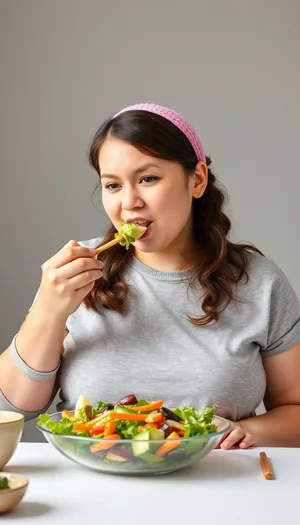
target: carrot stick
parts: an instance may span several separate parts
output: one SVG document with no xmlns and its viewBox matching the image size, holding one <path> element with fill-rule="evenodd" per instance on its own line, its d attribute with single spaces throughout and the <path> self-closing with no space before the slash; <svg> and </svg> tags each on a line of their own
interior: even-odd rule
<svg viewBox="0 0 300 525">
<path fill-rule="evenodd" d="M 149 417 L 145 414 L 138 414 L 124 413 L 113 411 L 111 411 L 110 414 L 110 418 L 112 419 L 125 420 L 142 421 L 146 421 L 146 418 Z"/>
<path fill-rule="evenodd" d="M 175 448 L 180 445 L 181 441 L 179 438 L 179 440 L 175 439 L 180 437 L 177 433 L 178 432 L 173 432 L 166 438 L 171 441 L 167 441 L 164 444 L 159 447 L 155 453 L 156 456 L 163 456 Z"/>
<path fill-rule="evenodd" d="M 90 448 L 91 453 L 95 453 L 102 450 L 106 450 L 114 446 L 115 444 L 115 440 L 120 440 L 122 438 L 117 434 L 112 434 L 102 438 L 101 440 Z M 109 440 L 114 440 L 113 443 Z M 108 440 L 109 441 L 106 441 L 104 440 Z"/>
<path fill-rule="evenodd" d="M 106 423 L 104 429 L 104 437 L 106 437 L 108 435 L 114 434 L 114 433 L 116 429 L 116 425 L 114 421 L 110 421 Z"/>
<path fill-rule="evenodd" d="M 93 428 L 89 431 L 90 437 L 96 436 L 100 437 L 98 436 L 104 433 L 104 428 L 101 428 L 97 427 L 99 428 L 91 427 Z"/>
<path fill-rule="evenodd" d="M 74 414 L 65 409 L 62 412 L 62 418 L 74 419 Z"/>
<path fill-rule="evenodd" d="M 82 431 L 90 431 L 93 427 L 91 425 L 84 423 L 78 423 L 74 425 L 74 430 L 75 432 Z"/>
<path fill-rule="evenodd" d="M 156 409 L 161 408 L 164 402 L 164 400 L 160 400 L 152 403 L 146 404 L 148 405 L 134 406 L 129 406 L 127 407 L 131 409 L 130 410 L 141 412 L 145 412 L 152 411 Z"/>
<path fill-rule="evenodd" d="M 262 470 L 264 477 L 266 480 L 270 480 L 273 479 L 273 473 L 272 468 L 270 464 L 269 460 L 265 452 L 260 452 L 259 456 L 260 458 L 260 462 Z"/>
<path fill-rule="evenodd" d="M 145 423 L 151 423 L 162 422 L 164 418 L 162 414 L 159 412 L 155 413 L 148 414 L 145 421 L 147 422 Z"/>
<path fill-rule="evenodd" d="M 140 432 L 144 430 L 144 429 L 151 428 L 156 428 L 156 429 L 160 427 L 161 425 L 160 421 L 159 423 L 147 423 L 146 425 L 142 425 L 138 426 L 138 431 Z"/>
</svg>

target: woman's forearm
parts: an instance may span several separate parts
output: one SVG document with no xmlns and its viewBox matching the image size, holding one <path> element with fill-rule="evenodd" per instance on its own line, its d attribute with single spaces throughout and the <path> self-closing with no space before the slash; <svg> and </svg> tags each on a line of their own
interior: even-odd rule
<svg viewBox="0 0 300 525">
<path fill-rule="evenodd" d="M 18 333 L 16 339 L 16 347 L 19 354 L 29 367 L 42 372 L 50 371 L 55 369 L 59 363 L 63 350 L 64 331 L 65 321 L 64 319 L 53 318 L 49 315 L 45 315 L 40 312 L 35 305 L 25 320 Z M 52 395 L 55 384 L 55 376 L 51 379 L 41 381 L 29 378 L 20 371 L 15 365 L 11 358 L 10 351 L 8 348 L 0 357 L 0 389 L 8 401 L 18 408 L 24 411 L 34 412 L 43 409 L 48 402 Z"/>
<path fill-rule="evenodd" d="M 236 425 L 241 424 L 241 426 L 245 427 L 246 431 L 253 436 L 254 446 L 261 446 L 270 447 L 274 446 L 281 447 L 300 447 L 300 405 L 284 405 L 275 408 L 266 413 L 239 421 Z"/>
</svg>

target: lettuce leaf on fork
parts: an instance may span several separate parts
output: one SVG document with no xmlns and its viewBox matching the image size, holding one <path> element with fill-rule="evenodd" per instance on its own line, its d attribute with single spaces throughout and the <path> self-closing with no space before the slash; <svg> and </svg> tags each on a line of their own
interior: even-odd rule
<svg viewBox="0 0 300 525">
<path fill-rule="evenodd" d="M 125 239 L 120 242 L 120 245 L 125 247 L 128 250 L 131 243 L 133 243 L 141 237 L 145 232 L 147 228 L 136 224 L 134 223 L 127 223 L 127 224 L 122 221 L 121 222 L 121 227 L 118 233 L 115 234 L 115 238 L 119 237 L 120 235 Z"/>
</svg>

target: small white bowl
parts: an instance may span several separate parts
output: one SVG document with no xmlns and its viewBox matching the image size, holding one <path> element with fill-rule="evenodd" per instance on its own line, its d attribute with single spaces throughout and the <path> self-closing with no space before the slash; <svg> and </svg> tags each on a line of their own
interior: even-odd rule
<svg viewBox="0 0 300 525">
<path fill-rule="evenodd" d="M 10 411 L 4 411 L 0 410 L 0 472 L 11 458 L 13 455 L 20 441 L 23 429 L 24 423 L 24 415 L 16 412 Z"/>
<path fill-rule="evenodd" d="M 6 477 L 10 488 L 6 489 L 0 489 L 0 514 L 6 513 L 20 503 L 24 496 L 26 492 L 29 482 L 27 478 L 21 475 L 15 473 L 5 472 L 0 472 L 0 477 Z"/>
</svg>

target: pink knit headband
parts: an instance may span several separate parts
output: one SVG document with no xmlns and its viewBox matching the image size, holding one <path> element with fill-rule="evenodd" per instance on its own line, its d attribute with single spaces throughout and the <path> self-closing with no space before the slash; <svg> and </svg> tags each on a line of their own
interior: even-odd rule
<svg viewBox="0 0 300 525">
<path fill-rule="evenodd" d="M 154 104 L 150 103 L 143 103 L 129 106 L 116 113 L 113 118 L 117 117 L 121 114 L 131 110 L 141 110 L 156 114 L 161 116 L 167 119 L 182 131 L 191 144 L 199 161 L 206 162 L 206 159 L 204 151 L 200 141 L 195 131 L 191 125 L 179 114 L 169 108 Z"/>
</svg>

